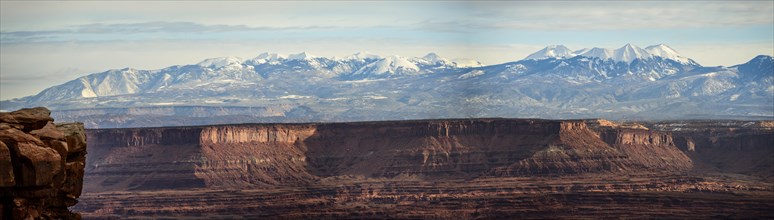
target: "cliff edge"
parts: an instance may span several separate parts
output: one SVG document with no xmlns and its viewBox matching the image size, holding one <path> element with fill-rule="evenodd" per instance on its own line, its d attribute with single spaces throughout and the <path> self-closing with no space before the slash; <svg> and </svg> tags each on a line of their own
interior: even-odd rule
<svg viewBox="0 0 774 220">
<path fill-rule="evenodd" d="M 75 205 L 82 191 L 86 151 L 86 138 L 83 123 L 54 124 L 48 109 L 39 107 L 38 108 L 24 109 L 8 113 L 0 113 L 0 218 L 5 219 L 80 219 L 80 214 L 69 212 L 68 207 Z"/>
<path fill-rule="evenodd" d="M 90 192 L 219 187 L 225 186 L 243 188 L 282 185 L 306 185 L 326 178 L 348 176 L 359 178 L 412 178 L 446 180 L 498 177 L 538 177 L 592 174 L 623 174 L 635 172 L 681 173 L 692 169 L 692 161 L 674 143 L 669 133 L 631 128 L 590 129 L 583 120 L 497 119 L 440 119 L 432 120 L 289 124 L 249 124 L 184 127 L 110 129 L 87 130 L 91 148 L 86 169 L 86 191 Z"/>
</svg>

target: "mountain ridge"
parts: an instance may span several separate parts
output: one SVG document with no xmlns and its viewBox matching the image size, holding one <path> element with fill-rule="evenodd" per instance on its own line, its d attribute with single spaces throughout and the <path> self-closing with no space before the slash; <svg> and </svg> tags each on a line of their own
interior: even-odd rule
<svg viewBox="0 0 774 220">
<path fill-rule="evenodd" d="M 208 58 L 203 60 L 196 64 L 180 65 L 175 65 L 160 69 L 154 70 L 137 70 L 130 67 L 122 69 L 112 69 L 105 72 L 90 74 L 65 83 L 66 84 L 90 76 L 101 74 L 108 72 L 124 71 L 139 71 L 154 72 L 166 70 L 177 67 L 199 66 L 213 70 L 217 70 L 227 67 L 245 66 L 267 64 L 272 64 L 276 65 L 281 61 L 304 61 L 320 65 L 314 62 L 317 59 L 322 59 L 334 62 L 355 61 L 363 62 L 370 60 L 383 61 L 382 68 L 373 68 L 372 74 L 379 75 L 386 73 L 396 74 L 401 67 L 407 69 L 407 72 L 420 72 L 418 64 L 432 65 L 437 64 L 461 68 L 494 66 L 502 64 L 488 65 L 483 65 L 478 61 L 467 59 L 457 59 L 469 62 L 474 61 L 479 65 L 461 65 L 440 56 L 432 52 L 422 57 L 409 58 L 395 55 L 384 57 L 366 52 L 359 52 L 341 59 L 335 58 L 318 57 L 305 52 L 301 52 L 297 54 L 286 55 L 264 52 L 252 59 L 245 59 L 235 56 Z M 573 52 L 563 45 L 550 45 L 545 48 L 524 59 L 529 60 L 554 58 L 569 59 L 579 56 L 590 57 L 595 57 L 603 59 L 611 59 L 618 62 L 621 59 L 614 59 L 610 57 L 591 55 L 594 51 L 604 51 L 612 53 L 621 53 L 621 56 L 626 56 L 631 54 L 624 54 L 625 51 L 619 51 L 600 48 L 584 49 Z M 656 57 L 678 61 L 682 59 L 688 59 L 678 54 L 670 47 L 664 44 L 648 46 L 647 48 L 658 47 L 666 48 L 675 53 L 671 54 L 661 51 L 662 55 Z M 533 55 L 557 48 L 561 49 L 566 56 L 558 57 L 538 57 Z M 647 51 L 631 44 L 627 44 L 617 50 L 637 50 L 638 52 Z M 361 75 L 369 73 L 369 70 L 364 67 L 349 74 L 352 75 Z M 624 59 L 629 63 L 635 59 Z M 550 51 L 548 53 L 554 54 L 556 52 Z M 338 71 L 339 74 L 347 71 Z M 90 94 L 93 92 L 85 91 L 86 93 Z M 585 53 L 575 54 L 580 51 Z M 697 63 L 691 63 L 694 65 L 699 66 Z M 94 97 L 85 95 L 82 97 Z M 28 97 L 23 97 L 15 99 L 22 99 Z M 242 68 L 235 68 L 238 70 Z"/>
<path fill-rule="evenodd" d="M 728 67 L 704 67 L 663 44 L 642 48 L 627 44 L 616 53 L 600 48 L 585 49 L 572 52 L 595 53 L 620 57 L 623 61 L 593 56 L 572 56 L 522 60 L 493 65 L 460 64 L 432 53 L 422 57 L 381 56 L 363 52 L 339 59 L 317 57 L 307 53 L 288 55 L 263 53 L 252 59 L 229 57 L 206 59 L 197 64 L 179 65 L 156 70 L 139 70 L 128 68 L 91 74 L 45 90 L 36 95 L 0 102 L 2 110 L 42 105 L 57 111 L 81 109 L 154 107 L 187 106 L 250 107 L 265 110 L 249 113 L 238 110 L 224 110 L 220 113 L 211 112 L 201 117 L 247 116 L 275 121 L 334 121 L 471 117 L 531 117 L 554 118 L 604 117 L 616 119 L 671 119 L 701 115 L 708 117 L 774 117 L 774 66 L 771 56 L 761 55 L 745 63 Z M 134 119 L 155 116 L 151 113 L 129 114 L 122 110 L 113 114 Z M 191 117 L 174 113 L 164 113 L 176 117 Z M 564 46 L 563 52 L 572 51 Z M 546 47 L 563 48 L 559 45 Z"/>
<path fill-rule="evenodd" d="M 551 58 L 572 58 L 578 56 L 593 58 L 599 58 L 605 60 L 610 59 L 616 61 L 630 63 L 637 59 L 644 60 L 656 57 L 672 60 L 682 63 L 693 65 L 698 65 L 696 62 L 689 58 L 680 55 L 677 51 L 665 44 L 660 44 L 648 46 L 644 49 L 630 43 L 628 43 L 617 49 L 598 48 L 600 47 L 586 48 L 574 51 L 562 45 L 550 45 L 541 50 L 529 55 L 524 59 L 530 59 L 537 60 Z"/>
</svg>

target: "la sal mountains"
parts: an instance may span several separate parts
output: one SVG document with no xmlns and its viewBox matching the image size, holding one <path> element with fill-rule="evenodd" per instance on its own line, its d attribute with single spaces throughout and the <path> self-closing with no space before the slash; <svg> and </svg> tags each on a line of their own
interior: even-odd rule
<svg viewBox="0 0 774 220">
<path fill-rule="evenodd" d="M 363 52 L 340 58 L 327 58 L 304 53 L 285 55 L 264 53 L 250 59 L 228 57 L 207 59 L 197 64 L 179 65 L 156 70 L 118 69 L 87 75 L 45 90 L 36 95 L 0 102 L 0 110 L 11 111 L 24 107 L 45 106 L 51 109 L 57 121 L 82 121 L 90 128 L 190 125 L 230 123 L 388 120 L 439 118 L 488 117 L 553 118 L 603 118 L 636 120 L 685 119 L 750 119 L 774 117 L 774 61 L 771 56 L 760 55 L 745 63 L 728 67 L 704 66 L 663 44 L 642 48 L 628 44 L 616 49 L 592 48 L 574 50 L 561 45 L 549 46 L 521 60 L 495 65 L 484 65 L 474 60 L 448 60 L 434 53 L 421 57 L 384 56 Z"/>
</svg>

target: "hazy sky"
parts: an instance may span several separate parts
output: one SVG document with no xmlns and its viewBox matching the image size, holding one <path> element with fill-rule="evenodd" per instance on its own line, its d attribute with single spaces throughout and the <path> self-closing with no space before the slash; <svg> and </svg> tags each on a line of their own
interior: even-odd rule
<svg viewBox="0 0 774 220">
<path fill-rule="evenodd" d="M 474 58 L 488 65 L 518 60 L 548 45 L 563 44 L 573 49 L 589 47 L 618 48 L 629 42 L 641 47 L 664 43 L 705 66 L 741 64 L 760 54 L 774 55 L 774 1 L 691 1 L 557 2 L 486 2 L 466 1 L 326 2 L 316 1 L 271 2 L 265 1 L 206 2 L 202 1 L 140 2 L 0 1 L 0 100 L 33 95 L 48 87 L 60 84 L 84 75 L 117 68 L 158 69 L 173 65 L 196 63 L 206 58 L 228 56 L 251 58 L 262 52 L 289 54 L 305 51 L 318 56 L 346 56 L 361 50 L 383 55 L 422 56 L 431 51 L 447 58 Z"/>
</svg>

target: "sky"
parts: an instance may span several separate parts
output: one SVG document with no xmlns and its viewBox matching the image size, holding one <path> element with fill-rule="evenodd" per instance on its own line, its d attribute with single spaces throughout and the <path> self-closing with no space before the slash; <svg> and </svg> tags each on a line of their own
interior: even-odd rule
<svg viewBox="0 0 774 220">
<path fill-rule="evenodd" d="M 344 57 L 359 51 L 366 51 L 384 56 L 391 55 L 420 57 L 432 51 L 446 58 L 472 58 L 488 65 L 519 60 L 548 45 L 562 44 L 574 50 L 591 47 L 618 48 L 628 43 L 643 47 L 663 43 L 705 66 L 728 66 L 743 63 L 760 54 L 774 55 L 774 1 L 568 1 L 533 2 L 529 1 L 358 1 L 190 1 L 139 2 L 125 1 L 2 1 L 0 5 L 0 101 L 37 94 L 44 89 L 88 74 L 129 67 L 140 69 L 158 69 L 174 65 L 193 64 L 207 58 L 229 56 L 252 58 L 263 52 L 290 54 L 304 51 L 317 56 Z"/>
</svg>

